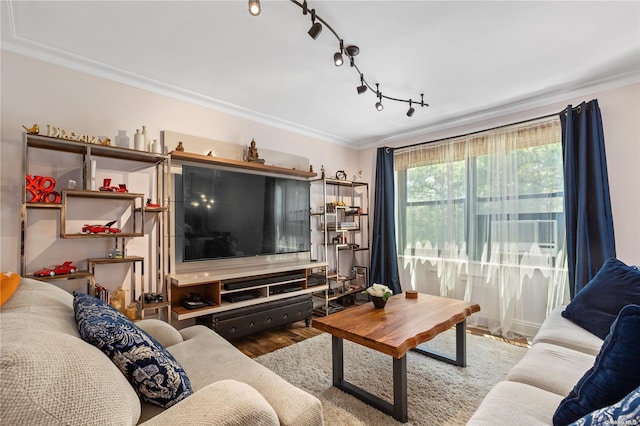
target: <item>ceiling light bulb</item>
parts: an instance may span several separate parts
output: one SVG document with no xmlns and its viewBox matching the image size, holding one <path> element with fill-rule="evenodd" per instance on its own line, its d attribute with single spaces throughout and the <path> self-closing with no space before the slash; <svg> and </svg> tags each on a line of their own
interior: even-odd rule
<svg viewBox="0 0 640 426">
<path fill-rule="evenodd" d="M 341 53 L 340 52 L 336 52 L 334 55 L 334 62 L 336 66 L 341 66 L 343 63 L 343 58 Z"/>
<path fill-rule="evenodd" d="M 260 0 L 249 0 L 248 3 L 249 12 L 252 16 L 256 16 L 260 15 L 261 11 L 261 7 Z"/>
<path fill-rule="evenodd" d="M 380 101 L 378 101 L 375 105 L 375 106 L 378 111 L 382 111 L 384 107 Z"/>
</svg>

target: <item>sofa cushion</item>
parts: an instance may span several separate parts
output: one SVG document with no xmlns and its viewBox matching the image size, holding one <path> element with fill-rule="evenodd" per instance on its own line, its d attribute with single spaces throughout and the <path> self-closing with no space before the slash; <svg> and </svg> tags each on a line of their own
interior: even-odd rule
<svg viewBox="0 0 640 426">
<path fill-rule="evenodd" d="M 45 425 L 76 425 L 137 424 L 140 415 L 141 405 L 139 399 L 129 383 L 108 358 L 96 348 L 81 339 L 78 333 L 72 307 L 73 297 L 67 292 L 50 283 L 23 278 L 16 292 L 0 309 L 0 425 L 38 424 Z"/>
<path fill-rule="evenodd" d="M 218 334 L 202 325 L 198 325 L 179 330 L 186 341 L 167 348 L 182 365 L 192 381 L 194 390 L 198 391 L 210 384 L 220 380 L 231 379 L 245 383 L 257 390 L 274 409 L 282 426 L 294 426 L 317 425 L 322 424 L 323 414 L 320 400 L 288 382 L 270 370 L 245 355 Z M 143 407 L 143 416 L 147 414 Z M 215 353 L 215 359 L 210 355 Z"/>
<path fill-rule="evenodd" d="M 595 356 L 561 346 L 545 343 L 537 343 L 532 346 L 518 363 L 507 374 L 506 380 L 524 383 L 559 395 L 563 397 L 569 393 L 577 382 L 594 364 Z M 543 370 L 545 374 L 540 374 Z"/>
<path fill-rule="evenodd" d="M 640 334 L 640 305 L 628 305 L 623 308 L 614 322 L 593 367 L 586 372 L 566 398 L 561 402 L 556 411 L 553 418 L 554 425 L 566 425 L 579 419 L 588 413 L 615 403 L 640 385 L 640 346 L 637 342 Z"/>
<path fill-rule="evenodd" d="M 592 412 L 570 425 L 572 426 L 581 426 L 612 425 L 616 424 L 621 425 L 630 425 L 637 424 L 640 417 L 640 386 L 621 400 L 614 404 Z"/>
<path fill-rule="evenodd" d="M 562 316 L 563 306 L 559 306 L 552 311 L 545 320 L 535 336 L 532 340 L 532 344 L 535 345 L 542 342 L 561 346 L 589 354 L 595 356 L 599 353 L 602 346 L 603 340 L 569 320 Z"/>
<path fill-rule="evenodd" d="M 11 272 L 2 272 L 0 275 L 0 306 L 4 305 L 4 304 L 15 292 L 20 284 L 21 278 L 19 275 Z"/>
<path fill-rule="evenodd" d="M 173 405 L 192 394 L 190 382 L 185 372 L 171 354 L 154 339 L 134 324 L 115 308 L 94 297 L 75 292 L 73 303 L 78 329 L 82 338 L 103 351 L 127 378 L 142 399 L 165 408 Z"/>
<path fill-rule="evenodd" d="M 527 425 L 547 425 L 551 424 L 553 413 L 558 404 L 562 400 L 562 396 L 522 383 L 507 381 L 503 381 L 496 384 L 485 397 L 479 407 L 468 422 L 466 426 Z"/>
<path fill-rule="evenodd" d="M 589 283 L 577 293 L 564 311 L 562 315 L 602 339 L 606 337 L 613 322 L 622 308 L 629 304 L 640 304 L 640 271 L 635 267 L 631 267 L 614 258 L 609 258 Z"/>
<path fill-rule="evenodd" d="M 191 425 L 211 425 L 222 426 L 226 425 L 241 426 L 247 425 L 254 426 L 280 426 L 277 415 L 261 394 L 247 384 L 232 380 L 221 380 L 207 386 L 196 392 L 190 397 L 176 406 L 163 411 L 141 425 L 148 426 Z M 215 400 L 215 411 L 210 407 Z"/>
</svg>

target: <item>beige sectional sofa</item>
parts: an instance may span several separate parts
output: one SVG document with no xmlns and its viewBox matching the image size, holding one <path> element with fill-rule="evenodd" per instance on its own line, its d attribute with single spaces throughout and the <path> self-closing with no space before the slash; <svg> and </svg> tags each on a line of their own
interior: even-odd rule
<svg viewBox="0 0 640 426">
<path fill-rule="evenodd" d="M 523 357 L 511 370 L 504 381 L 500 382 L 492 388 L 468 423 L 470 425 L 553 425 L 553 415 L 560 403 L 569 393 L 587 370 L 592 367 L 603 343 L 601 339 L 561 316 L 564 306 L 555 309 L 544 322 L 532 342 L 532 346 Z"/>
<path fill-rule="evenodd" d="M 72 295 L 51 284 L 22 278 L 18 288 L 0 310 L 0 425 L 72 424 L 77 425 L 168 425 L 173 424 L 226 425 L 323 425 L 322 405 L 318 399 L 287 382 L 274 373 L 247 357 L 218 335 L 204 326 L 193 326 L 179 331 L 164 322 L 156 320 L 143 320 L 135 323 L 165 347 L 188 374 L 194 394 L 166 409 L 141 401 L 125 377 L 103 352 L 80 338 L 74 316 Z"/>
</svg>

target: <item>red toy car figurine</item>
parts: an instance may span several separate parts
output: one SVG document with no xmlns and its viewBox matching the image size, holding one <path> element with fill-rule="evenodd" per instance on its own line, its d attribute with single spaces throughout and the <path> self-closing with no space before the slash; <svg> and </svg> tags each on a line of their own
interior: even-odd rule
<svg viewBox="0 0 640 426">
<path fill-rule="evenodd" d="M 85 224 L 82 229 L 82 233 L 90 234 L 101 233 L 109 234 L 112 233 L 119 233 L 122 231 L 118 228 L 112 227 L 112 225 L 116 222 L 115 220 L 102 225 L 95 225 Z"/>
<path fill-rule="evenodd" d="M 49 267 L 43 268 L 34 272 L 33 275 L 42 277 L 59 275 L 75 273 L 78 269 L 77 266 L 73 265 L 71 261 L 65 261 L 63 264 L 51 266 Z"/>
</svg>

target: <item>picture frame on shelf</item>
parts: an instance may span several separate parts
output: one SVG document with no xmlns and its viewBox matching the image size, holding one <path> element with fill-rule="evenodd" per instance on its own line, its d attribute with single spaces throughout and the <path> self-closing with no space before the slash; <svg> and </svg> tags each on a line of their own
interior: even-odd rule
<svg viewBox="0 0 640 426">
<path fill-rule="evenodd" d="M 353 270 L 354 284 L 358 287 L 367 287 L 368 281 L 368 268 L 364 266 L 353 266 Z"/>
</svg>

